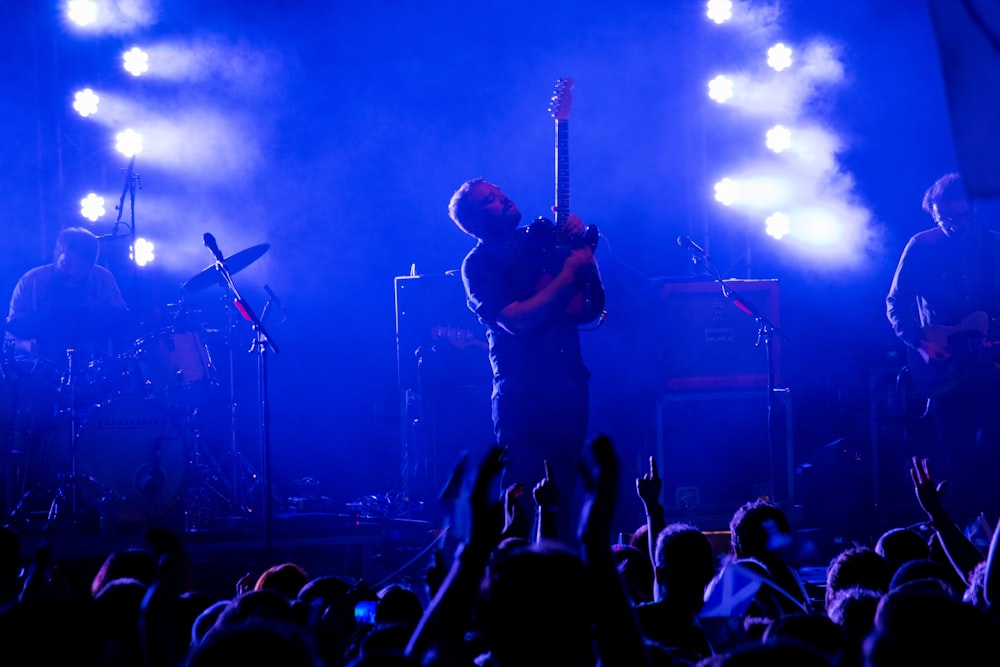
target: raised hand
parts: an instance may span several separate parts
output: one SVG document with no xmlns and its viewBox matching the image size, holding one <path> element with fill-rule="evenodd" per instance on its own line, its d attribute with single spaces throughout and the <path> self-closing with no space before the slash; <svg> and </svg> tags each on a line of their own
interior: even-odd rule
<svg viewBox="0 0 1000 667">
<path fill-rule="evenodd" d="M 942 502 L 943 491 L 949 485 L 947 480 L 936 483 L 932 475 L 928 459 L 924 458 L 912 457 L 912 467 L 909 472 L 914 485 L 915 494 L 921 507 L 932 520 L 942 517 L 944 513 Z"/>
<path fill-rule="evenodd" d="M 520 537 L 527 538 L 530 528 L 520 502 L 525 493 L 524 485 L 515 482 L 504 489 L 503 498 L 504 524 L 501 535 L 501 540 L 510 537 Z"/>
<path fill-rule="evenodd" d="M 502 527 L 497 520 L 499 507 L 497 503 L 491 499 L 490 489 L 504 467 L 503 457 L 504 449 L 498 446 L 492 446 L 489 450 L 478 468 L 469 499 L 471 519 L 471 524 L 467 544 L 488 552 L 495 547 L 499 540 Z"/>
<path fill-rule="evenodd" d="M 620 462 L 610 438 L 601 434 L 590 443 L 590 451 L 594 466 L 588 467 L 585 463 L 581 463 L 581 475 L 587 491 L 587 495 L 581 515 L 580 526 L 580 536 L 582 543 L 591 540 L 606 540 L 609 545 L 611 530 L 619 486 Z"/>
<path fill-rule="evenodd" d="M 552 474 L 549 460 L 543 461 L 544 471 L 544 476 L 535 486 L 532 493 L 534 501 L 538 507 L 545 508 L 554 508 L 558 506 L 561 494 L 560 490 Z"/>
<path fill-rule="evenodd" d="M 637 494 L 646 508 L 648 515 L 650 509 L 659 505 L 659 499 L 662 488 L 662 481 L 659 476 L 654 456 L 649 456 L 649 471 L 639 478 L 636 478 L 636 488 Z"/>
</svg>

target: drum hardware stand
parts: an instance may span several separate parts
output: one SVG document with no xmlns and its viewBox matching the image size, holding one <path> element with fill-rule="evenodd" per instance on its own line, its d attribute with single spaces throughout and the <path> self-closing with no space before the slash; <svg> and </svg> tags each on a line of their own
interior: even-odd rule
<svg viewBox="0 0 1000 667">
<path fill-rule="evenodd" d="M 250 305 L 240 294 L 225 263 L 224 257 L 212 235 L 207 233 L 203 237 L 205 245 L 209 248 L 216 260 L 215 265 L 231 293 L 236 310 L 251 324 L 255 336 L 250 351 L 257 353 L 257 368 L 261 453 L 261 468 L 263 472 L 263 494 L 264 502 L 263 511 L 265 552 L 270 553 L 273 545 L 273 496 L 270 475 L 270 404 L 269 406 L 267 363 L 269 349 L 275 354 L 279 354 L 280 350 Z"/>
<path fill-rule="evenodd" d="M 79 420 L 79 410 L 76 399 L 75 362 L 76 350 L 71 348 L 66 350 L 67 362 L 67 369 L 63 382 L 63 387 L 68 388 L 70 425 L 69 444 L 70 471 L 68 479 L 69 487 L 69 494 L 70 516 L 74 518 L 78 516 L 77 443 Z M 54 492 L 54 496 L 49 506 L 46 525 L 43 531 L 48 532 L 52 531 L 60 519 L 67 496 L 62 484 L 66 480 L 61 480 Z"/>
<path fill-rule="evenodd" d="M 236 306 L 228 299 L 223 299 L 228 317 L 225 341 L 228 352 L 228 386 L 230 429 L 229 451 L 224 455 L 220 468 L 227 476 L 231 494 L 228 500 L 232 510 L 241 517 L 252 514 L 254 509 L 253 494 L 260 482 L 257 472 L 238 448 L 237 428 L 238 405 L 236 401 L 235 366 L 232 339 L 236 322 L 235 318 Z"/>
<path fill-rule="evenodd" d="M 215 508 L 221 503 L 227 506 L 231 504 L 232 491 L 219 463 L 208 448 L 201 446 L 198 408 L 185 410 L 187 441 L 191 443 L 190 462 L 194 470 L 195 478 L 183 494 L 184 509 L 184 532 L 202 532 L 219 515 Z"/>
</svg>

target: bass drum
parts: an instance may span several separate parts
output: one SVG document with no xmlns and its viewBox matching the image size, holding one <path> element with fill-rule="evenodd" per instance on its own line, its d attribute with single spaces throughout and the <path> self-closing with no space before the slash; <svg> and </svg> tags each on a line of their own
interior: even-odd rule
<svg viewBox="0 0 1000 667">
<path fill-rule="evenodd" d="M 164 515 L 177 502 L 187 478 L 187 459 L 185 446 L 176 423 L 163 408 L 147 400 L 136 398 L 121 398 L 81 410 L 80 424 L 76 441 L 76 469 L 79 490 L 86 501 L 103 511 L 105 503 L 113 503 L 118 521 L 137 522 Z M 51 433 L 47 443 L 58 468 L 65 473 L 71 472 L 72 460 L 70 455 L 69 418 L 64 413 L 61 425 Z"/>
</svg>

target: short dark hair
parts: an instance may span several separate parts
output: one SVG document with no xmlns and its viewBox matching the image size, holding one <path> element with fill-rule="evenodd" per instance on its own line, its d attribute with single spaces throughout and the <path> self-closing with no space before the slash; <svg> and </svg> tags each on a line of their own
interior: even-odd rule
<svg viewBox="0 0 1000 667">
<path fill-rule="evenodd" d="M 963 179 L 959 173 L 952 172 L 941 177 L 930 186 L 925 193 L 922 203 L 923 210 L 929 214 L 934 215 L 933 206 L 945 201 L 960 201 L 968 198 Z"/>
<path fill-rule="evenodd" d="M 470 193 L 472 188 L 479 184 L 488 182 L 482 176 L 465 181 L 453 194 L 448 205 L 449 216 L 459 229 L 471 236 L 478 238 L 480 234 L 478 227 L 478 217 L 471 208 Z"/>
<path fill-rule="evenodd" d="M 770 551 L 770 540 L 772 532 L 776 530 L 784 534 L 791 533 L 790 525 L 787 516 L 779 506 L 769 501 L 757 500 L 743 505 L 734 513 L 730 525 L 732 551 L 738 558 L 755 557 Z"/>
<path fill-rule="evenodd" d="M 99 252 L 99 240 L 94 234 L 85 228 L 75 227 L 69 227 L 61 231 L 56 240 L 55 247 L 55 254 L 58 255 L 61 250 L 90 261 L 90 263 L 96 263 Z"/>
</svg>

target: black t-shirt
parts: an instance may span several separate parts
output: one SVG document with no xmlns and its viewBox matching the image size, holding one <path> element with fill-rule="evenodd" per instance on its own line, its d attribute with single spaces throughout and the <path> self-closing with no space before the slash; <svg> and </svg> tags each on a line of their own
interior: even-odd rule
<svg viewBox="0 0 1000 667">
<path fill-rule="evenodd" d="M 543 270 L 518 242 L 520 232 L 501 242 L 479 242 L 466 256 L 462 265 L 462 275 L 469 307 L 486 327 L 496 393 L 530 391 L 542 393 L 587 382 L 590 375 L 583 362 L 577 325 L 561 313 L 554 313 L 540 325 L 530 331 L 515 336 L 497 324 L 497 317 L 504 308 L 515 301 L 525 301 L 535 294 L 544 278 Z"/>
</svg>

